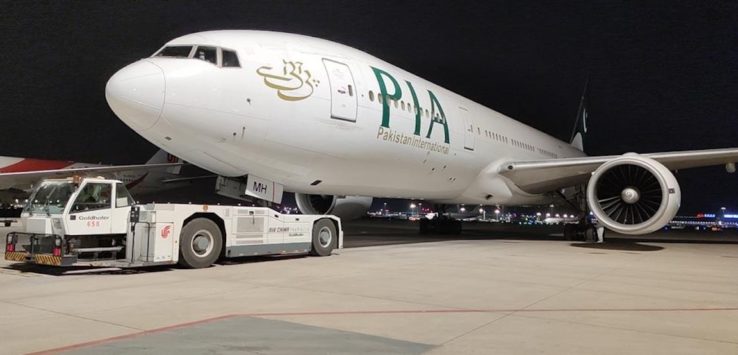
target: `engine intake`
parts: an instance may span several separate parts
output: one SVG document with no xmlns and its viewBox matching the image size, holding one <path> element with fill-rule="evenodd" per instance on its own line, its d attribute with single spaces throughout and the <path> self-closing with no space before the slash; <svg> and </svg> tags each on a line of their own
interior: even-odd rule
<svg viewBox="0 0 738 355">
<path fill-rule="evenodd" d="M 295 199 L 299 210 L 304 214 L 332 214 L 337 216 L 342 219 L 350 220 L 359 218 L 365 215 L 371 206 L 374 198 L 361 196 L 352 196 L 340 197 L 332 195 L 305 194 L 299 193 L 295 193 Z"/>
<path fill-rule="evenodd" d="M 661 228 L 669 222 L 676 214 L 680 206 L 681 192 L 675 177 L 664 165 L 650 158 L 644 157 L 633 153 L 629 153 L 601 165 L 593 174 L 588 184 L 587 191 L 587 199 L 590 208 L 601 224 L 618 233 L 634 235 L 648 234 Z"/>
</svg>

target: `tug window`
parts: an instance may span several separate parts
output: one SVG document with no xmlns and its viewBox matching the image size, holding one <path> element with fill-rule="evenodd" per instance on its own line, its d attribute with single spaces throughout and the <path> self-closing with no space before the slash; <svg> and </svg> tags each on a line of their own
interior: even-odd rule
<svg viewBox="0 0 738 355">
<path fill-rule="evenodd" d="M 129 206 L 135 204 L 135 202 L 126 188 L 124 184 L 120 183 L 116 183 L 116 207 L 124 207 Z"/>
<path fill-rule="evenodd" d="M 195 52 L 194 58 L 206 61 L 217 65 L 217 49 L 214 47 L 198 46 Z"/>
<path fill-rule="evenodd" d="M 111 208 L 111 196 L 112 186 L 108 183 L 89 183 L 84 186 L 82 190 L 78 195 L 72 207 L 71 212 L 75 212 Z"/>
<path fill-rule="evenodd" d="M 240 67 L 240 64 L 237 55 L 234 51 L 224 49 L 223 51 L 222 49 L 222 67 Z"/>
</svg>

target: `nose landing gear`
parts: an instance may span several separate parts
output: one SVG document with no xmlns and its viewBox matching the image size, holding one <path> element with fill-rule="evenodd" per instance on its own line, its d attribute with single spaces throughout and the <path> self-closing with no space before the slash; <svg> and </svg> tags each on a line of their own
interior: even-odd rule
<svg viewBox="0 0 738 355">
<path fill-rule="evenodd" d="M 430 219 L 426 217 L 419 220 L 419 234 L 431 234 L 456 235 L 461 234 L 462 228 L 462 224 L 461 220 L 448 216 L 446 212 L 446 205 L 436 205 L 437 217 Z"/>
</svg>

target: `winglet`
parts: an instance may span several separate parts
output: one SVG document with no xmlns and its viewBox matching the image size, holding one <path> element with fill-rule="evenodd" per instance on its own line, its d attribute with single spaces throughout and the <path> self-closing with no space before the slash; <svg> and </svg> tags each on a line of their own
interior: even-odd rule
<svg viewBox="0 0 738 355">
<path fill-rule="evenodd" d="M 575 124 L 573 128 L 570 141 L 570 145 L 581 151 L 584 151 L 584 138 L 587 132 L 587 122 L 586 122 L 588 114 L 587 109 L 587 95 L 589 80 L 589 76 L 585 83 L 578 110 Z"/>
</svg>

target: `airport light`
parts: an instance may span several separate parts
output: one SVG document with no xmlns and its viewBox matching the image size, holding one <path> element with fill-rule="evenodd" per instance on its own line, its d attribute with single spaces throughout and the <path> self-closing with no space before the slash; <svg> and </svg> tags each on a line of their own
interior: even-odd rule
<svg viewBox="0 0 738 355">
<path fill-rule="evenodd" d="M 383 205 L 383 215 L 387 215 L 387 204 L 386 201 Z"/>
<path fill-rule="evenodd" d="M 483 216 L 482 220 L 486 220 L 486 210 L 484 208 L 480 208 L 479 211 Z"/>
<path fill-rule="evenodd" d="M 499 215 L 501 211 L 499 209 L 495 209 L 495 211 L 494 212 L 496 217 L 495 218 L 499 223 Z"/>
<path fill-rule="evenodd" d="M 465 207 L 461 207 L 460 210 L 461 213 L 466 212 L 466 208 Z"/>
<path fill-rule="evenodd" d="M 548 218 L 552 215 L 550 213 L 546 213 L 545 217 L 546 215 L 546 218 Z"/>
<path fill-rule="evenodd" d="M 415 215 L 415 208 L 417 207 L 415 203 L 411 203 L 410 206 L 411 211 L 411 215 Z"/>
</svg>

